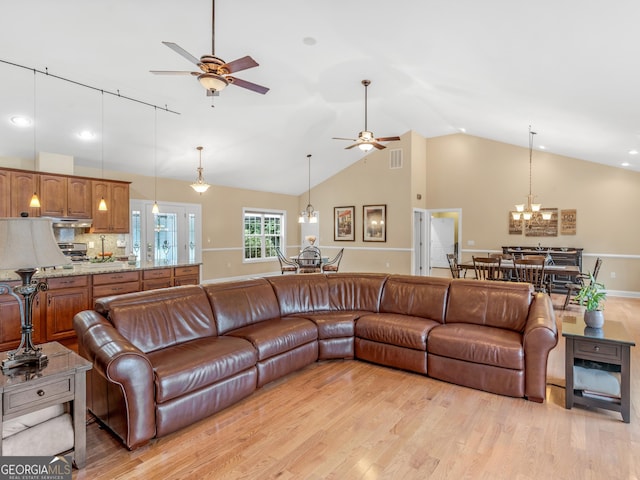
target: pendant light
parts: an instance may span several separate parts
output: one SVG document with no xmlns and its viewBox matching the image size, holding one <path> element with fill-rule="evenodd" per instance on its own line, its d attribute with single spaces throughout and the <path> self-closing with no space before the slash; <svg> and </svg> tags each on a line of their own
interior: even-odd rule
<svg viewBox="0 0 640 480">
<path fill-rule="evenodd" d="M 527 204 L 515 204 L 516 211 L 512 213 L 513 219 L 517 221 L 522 219 L 528 221 L 532 219 L 535 213 L 540 212 L 541 208 L 541 203 L 534 203 L 535 196 L 532 193 L 532 161 L 533 139 L 536 132 L 532 131 L 529 125 L 529 193 L 527 197 Z M 543 220 L 551 220 L 551 212 L 542 212 L 542 216 Z"/>
<path fill-rule="evenodd" d="M 154 203 L 152 209 L 152 214 L 159 214 L 159 207 L 157 203 L 157 142 L 157 108 L 154 108 Z"/>
<path fill-rule="evenodd" d="M 298 221 L 300 223 L 304 223 L 308 221 L 310 223 L 318 223 L 318 215 L 311 203 L 310 197 L 311 183 L 311 175 L 310 171 L 311 161 L 311 154 L 307 154 L 308 164 L 308 203 L 304 211 L 301 212 Z"/>
<path fill-rule="evenodd" d="M 36 131 L 37 127 L 36 116 L 36 105 L 37 101 L 36 92 L 36 72 L 34 68 L 34 81 L 33 85 L 34 89 L 33 99 L 34 97 L 33 110 L 33 125 L 34 123 L 33 132 L 33 145 L 34 157 L 33 161 L 34 167 L 34 175 L 36 168 Z M 34 208 L 40 208 L 41 206 L 37 193 L 37 190 L 35 190 L 30 201 L 29 207 Z"/>
<path fill-rule="evenodd" d="M 202 172 L 203 171 L 202 162 L 202 153 L 203 147 L 199 146 L 195 148 L 199 151 L 199 166 L 197 169 L 197 178 L 195 182 L 191 186 L 197 193 L 201 194 L 205 192 L 209 189 L 210 185 L 205 182 Z"/>
<path fill-rule="evenodd" d="M 101 91 L 101 168 L 102 180 L 104 180 L 104 91 Z M 108 211 L 107 205 L 103 195 L 99 202 L 98 211 Z"/>
</svg>

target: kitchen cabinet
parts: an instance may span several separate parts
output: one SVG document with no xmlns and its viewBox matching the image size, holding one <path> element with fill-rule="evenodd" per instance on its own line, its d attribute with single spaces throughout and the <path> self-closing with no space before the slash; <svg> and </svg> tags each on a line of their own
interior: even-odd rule
<svg viewBox="0 0 640 480">
<path fill-rule="evenodd" d="M 40 217 L 40 208 L 35 208 L 29 207 L 30 202 L 34 192 L 37 192 L 39 184 L 39 174 L 27 171 L 11 171 L 11 217 L 20 217 L 22 213 L 26 213 L 31 217 Z"/>
<path fill-rule="evenodd" d="M 11 175 L 9 171 L 4 170 L 0 170 L 0 217 L 7 217 L 11 216 L 11 191 L 10 187 L 11 183 Z"/>
<path fill-rule="evenodd" d="M 93 298 L 96 299 L 101 297 L 136 292 L 140 290 L 140 271 L 129 271 L 127 272 L 118 272 L 98 274 L 93 275 Z"/>
<path fill-rule="evenodd" d="M 174 286 L 187 285 L 199 285 L 199 265 L 190 265 L 188 266 L 174 267 Z"/>
<path fill-rule="evenodd" d="M 91 218 L 91 201 L 92 197 L 91 190 L 91 180 L 85 178 L 64 176 L 60 175 L 40 174 L 40 198 L 41 204 L 40 215 L 45 216 L 60 217 Z"/>
<path fill-rule="evenodd" d="M 19 345 L 21 338 L 21 330 L 20 307 L 17 299 L 8 293 L 0 296 L 0 351 L 4 351 L 14 349 Z M 40 343 L 44 338 L 42 326 L 41 304 L 44 297 L 44 292 L 39 292 L 36 296 L 32 304 L 32 322 L 33 326 L 32 339 L 35 344 Z M 21 284 L 18 280 L 5 283 L 11 287 Z"/>
<path fill-rule="evenodd" d="M 90 300 L 89 275 L 81 275 L 79 276 L 73 276 L 54 278 L 49 279 L 47 283 L 49 288 L 46 292 L 45 318 L 46 330 L 46 339 L 49 341 L 69 339 L 75 337 L 75 332 L 73 328 L 73 318 L 76 313 L 90 308 Z"/>
<path fill-rule="evenodd" d="M 92 180 L 92 211 L 93 224 L 91 228 L 91 233 L 129 233 L 129 183 L 103 180 Z M 107 204 L 107 211 L 102 211 L 98 210 L 98 204 L 103 197 Z"/>
<path fill-rule="evenodd" d="M 143 290 L 149 290 L 161 288 L 167 288 L 173 286 L 172 275 L 172 268 L 163 268 L 159 269 L 143 270 Z"/>
</svg>

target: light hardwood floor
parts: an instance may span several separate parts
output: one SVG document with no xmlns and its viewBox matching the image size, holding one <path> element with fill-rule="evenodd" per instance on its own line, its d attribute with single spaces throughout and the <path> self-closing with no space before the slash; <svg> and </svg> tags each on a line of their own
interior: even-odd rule
<svg viewBox="0 0 640 480">
<path fill-rule="evenodd" d="M 547 399 L 544 405 L 478 391 L 409 373 L 358 361 L 329 361 L 315 364 L 264 387 L 245 400 L 201 422 L 131 452 L 95 423 L 87 426 L 87 468 L 73 473 L 73 479 L 143 479 L 147 480 L 204 479 L 494 479 L 640 479 L 640 318 L 640 299 L 610 298 L 606 305 L 606 319 L 622 320 L 638 345 L 632 348 L 631 424 L 622 423 L 620 413 L 580 407 L 564 409 L 564 338 L 549 355 Z M 578 306 L 566 311 L 556 310 L 559 326 L 564 315 L 582 315 Z M 560 305 L 562 297 L 553 295 L 554 304 Z"/>
</svg>

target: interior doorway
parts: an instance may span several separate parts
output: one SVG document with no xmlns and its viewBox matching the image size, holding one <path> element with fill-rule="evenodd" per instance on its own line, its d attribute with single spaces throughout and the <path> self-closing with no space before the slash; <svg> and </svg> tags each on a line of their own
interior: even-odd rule
<svg viewBox="0 0 640 480">
<path fill-rule="evenodd" d="M 414 221 L 413 228 L 414 246 L 413 250 L 414 260 L 414 274 L 426 276 L 451 276 L 446 258 L 446 253 L 453 253 L 460 262 L 460 246 L 462 242 L 462 209 L 457 208 L 414 210 Z"/>
</svg>

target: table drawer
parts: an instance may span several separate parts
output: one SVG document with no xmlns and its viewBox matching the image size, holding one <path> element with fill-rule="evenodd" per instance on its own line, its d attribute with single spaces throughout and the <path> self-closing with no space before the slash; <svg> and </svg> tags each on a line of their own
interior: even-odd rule
<svg viewBox="0 0 640 480">
<path fill-rule="evenodd" d="M 574 356 L 576 357 L 619 364 L 622 360 L 622 350 L 620 345 L 603 342 L 588 340 L 575 340 L 574 345 Z"/>
<path fill-rule="evenodd" d="M 161 269 L 143 270 L 143 280 L 166 278 L 171 278 L 172 273 L 170 268 L 165 268 Z"/>
<path fill-rule="evenodd" d="M 199 266 L 195 265 L 191 266 L 174 267 L 174 276 L 195 276 L 199 275 Z"/>
<path fill-rule="evenodd" d="M 118 284 L 122 283 L 129 282 L 139 281 L 140 277 L 138 270 L 131 272 L 116 272 L 112 273 L 98 274 L 93 276 L 93 285 Z"/>
<path fill-rule="evenodd" d="M 117 284 L 109 285 L 103 285 L 97 286 L 93 288 L 93 297 L 96 298 L 107 296 L 127 293 L 136 292 L 140 290 L 140 285 L 138 281 L 133 282 L 126 282 Z"/>
<path fill-rule="evenodd" d="M 9 392 L 5 391 L 3 398 L 3 414 L 6 416 L 26 410 L 35 410 L 35 407 L 43 407 L 49 404 L 61 403 L 63 401 L 73 399 L 74 391 L 74 376 L 68 376 L 63 378 L 53 379 L 51 381 L 26 388 L 17 389 Z"/>
<path fill-rule="evenodd" d="M 88 275 L 82 275 L 80 276 L 70 276 L 66 277 L 50 278 L 47 281 L 49 291 L 50 290 L 63 288 L 88 286 L 89 282 L 88 279 L 89 279 Z"/>
</svg>

